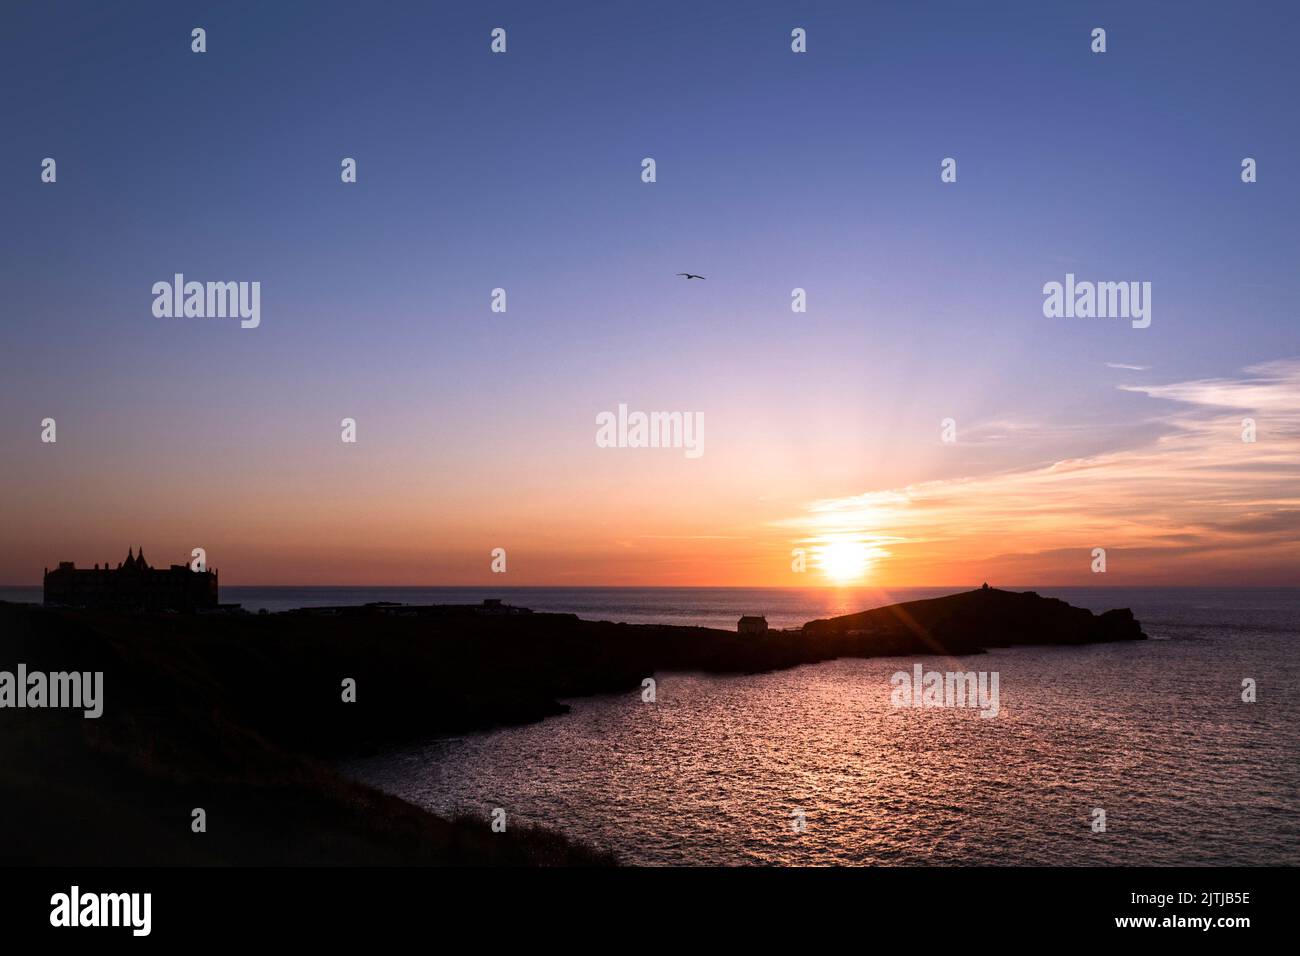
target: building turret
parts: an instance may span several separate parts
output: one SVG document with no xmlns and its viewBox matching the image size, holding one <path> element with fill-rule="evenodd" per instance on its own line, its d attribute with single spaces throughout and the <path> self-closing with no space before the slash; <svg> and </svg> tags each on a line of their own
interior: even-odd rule
<svg viewBox="0 0 1300 956">
<path fill-rule="evenodd" d="M 192 573 L 186 565 L 174 565 L 163 570 L 149 566 L 142 547 L 128 549 L 127 558 L 114 569 L 108 562 L 89 568 L 78 569 L 73 562 L 60 562 L 55 570 L 45 568 L 43 588 L 46 605 L 86 607 L 122 610 L 189 612 L 213 608 L 218 605 L 218 580 L 215 570 Z"/>
</svg>

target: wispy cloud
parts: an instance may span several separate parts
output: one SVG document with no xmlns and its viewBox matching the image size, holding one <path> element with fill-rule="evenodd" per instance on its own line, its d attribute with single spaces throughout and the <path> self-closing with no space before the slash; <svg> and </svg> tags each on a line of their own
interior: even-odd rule
<svg viewBox="0 0 1300 956">
<path fill-rule="evenodd" d="M 1300 414 L 1300 359 L 1286 359 L 1249 366 L 1245 371 L 1247 377 L 1203 379 L 1155 386 L 1130 385 L 1120 386 L 1121 390 L 1143 393 L 1152 397 L 1168 399 L 1192 405 L 1266 412 L 1288 418 L 1293 423 Z"/>
<path fill-rule="evenodd" d="M 1150 370 L 1151 366 L 1127 364 L 1125 363 L 1116 363 L 1108 362 L 1105 366 L 1112 369 L 1136 371 L 1146 371 Z"/>
<path fill-rule="evenodd" d="M 1140 447 L 1056 461 L 1049 465 L 925 483 L 808 503 L 804 514 L 777 522 L 781 528 L 800 531 L 805 542 L 852 536 L 884 551 L 879 574 L 895 581 L 976 579 L 999 571 L 1017 581 L 1088 579 L 1090 549 L 1103 546 L 1110 555 L 1107 584 L 1142 580 L 1251 580 L 1256 576 L 1300 581 L 1300 538 L 1296 534 L 1300 503 L 1300 358 L 1251 366 L 1238 376 L 1155 385 L 1121 386 L 1170 404 L 1151 415 L 1161 426 L 1158 437 Z M 1242 419 L 1254 417 L 1258 440 L 1244 443 Z"/>
</svg>

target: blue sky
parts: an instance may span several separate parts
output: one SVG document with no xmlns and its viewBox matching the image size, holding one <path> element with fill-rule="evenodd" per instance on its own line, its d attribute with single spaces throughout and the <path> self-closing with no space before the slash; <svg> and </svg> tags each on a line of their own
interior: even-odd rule
<svg viewBox="0 0 1300 956">
<path fill-rule="evenodd" d="M 362 552 L 359 537 L 401 541 L 399 506 L 421 501 L 427 534 L 476 555 L 486 539 L 517 534 L 575 583 L 599 583 L 622 542 L 659 524 L 687 536 L 721 508 L 737 515 L 724 533 L 770 527 L 807 502 L 1018 469 L 1155 441 L 1169 400 L 1119 388 L 1208 380 L 1297 355 L 1297 274 L 1296 7 L 1285 4 L 629 4 L 259 4 L 11 4 L 0 45 L 3 292 L 4 491 L 22 514 L 0 561 L 0 579 L 19 582 L 94 531 L 94 554 L 151 520 L 130 494 L 180 504 L 179 486 L 212 502 L 203 520 L 157 528 L 166 548 L 221 534 L 232 514 L 246 533 L 219 539 L 253 584 L 286 555 L 254 542 L 283 490 L 306 487 L 321 508 L 361 509 L 356 528 L 320 540 L 294 517 L 275 530 L 353 581 L 358 553 L 420 583 L 466 580 L 450 556 L 430 581 L 414 543 Z M 688 473 L 679 459 L 600 460 L 591 446 L 592 416 L 619 403 L 706 412 L 712 460 Z M 261 281 L 263 325 L 153 317 L 149 287 L 178 271 L 193 279 Z M 1153 324 L 1043 318 L 1041 286 L 1069 272 L 1082 279 L 1151 281 Z M 1011 422 L 1031 437 L 940 455 L 931 447 L 938 420 L 951 414 L 972 435 Z M 658 563 L 628 564 L 628 581 L 677 583 L 700 568 Z M 349 414 L 362 424 L 361 461 L 337 460 L 337 421 Z M 59 456 L 35 457 L 33 421 L 59 419 Z M 735 556 L 704 583 L 773 579 Z M 573 510 L 591 522 L 569 533 L 546 522 Z M 508 314 L 488 312 L 490 289 L 508 289 Z M 939 160 L 957 158 L 958 183 L 939 183 Z M 1259 160 L 1259 182 L 1240 183 L 1241 157 Z M 790 313 L 790 289 L 807 288 L 809 313 Z M 343 156 L 358 159 L 359 182 L 339 183 Z M 508 30 L 508 54 L 489 53 L 489 31 Z M 808 54 L 790 53 L 792 27 L 808 29 Z M 191 27 L 207 29 L 208 53 L 190 53 Z M 39 182 L 43 157 L 58 159 L 58 183 Z M 629 507 L 649 503 L 645 527 L 624 524 Z M 1094 26 L 1107 29 L 1107 53 L 1088 50 Z M 656 158 L 658 182 L 640 182 L 644 156 Z"/>
</svg>

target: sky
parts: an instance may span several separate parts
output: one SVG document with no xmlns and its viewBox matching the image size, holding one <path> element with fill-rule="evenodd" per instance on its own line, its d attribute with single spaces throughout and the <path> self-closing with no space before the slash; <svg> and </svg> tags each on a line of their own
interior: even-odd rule
<svg viewBox="0 0 1300 956">
<path fill-rule="evenodd" d="M 165 566 L 203 547 L 225 584 L 787 585 L 1092 584 L 1300 585 L 1300 274 L 1296 31 L 1300 9 L 1285 3 L 699 3 L 270 4 L 248 3 L 7 3 L 0 38 L 0 584 L 36 584 L 44 567 L 122 560 L 129 545 Z M 152 286 L 179 273 L 188 280 L 260 282 L 260 322 L 154 315 Z M 1151 322 L 1043 315 L 1044 285 L 1081 280 L 1150 282 Z M 703 416 L 703 451 L 598 446 L 597 416 L 619 407 Z M 357 182 L 341 182 L 342 158 L 357 160 Z M 1257 160 L 1258 181 L 1242 183 L 1242 158 Z M 793 28 L 807 30 L 807 53 L 791 52 Z M 206 29 L 207 52 L 191 52 L 192 28 Z M 957 182 L 941 182 L 940 162 L 956 159 Z M 341 420 L 356 419 L 356 443 L 341 441 Z M 1106 29 L 1106 53 L 1091 52 L 1093 28 Z M 56 159 L 57 181 L 41 182 L 43 158 Z M 506 29 L 506 53 L 491 52 L 494 27 Z M 494 548 L 506 549 L 506 573 L 491 571 Z M 807 312 L 791 311 L 794 288 L 806 290 Z M 506 312 L 491 311 L 494 288 L 506 289 Z"/>
</svg>

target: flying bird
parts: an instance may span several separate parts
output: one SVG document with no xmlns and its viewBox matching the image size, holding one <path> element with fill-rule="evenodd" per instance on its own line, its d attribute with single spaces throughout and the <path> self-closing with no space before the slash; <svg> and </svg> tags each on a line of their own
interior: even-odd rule
<svg viewBox="0 0 1300 956">
<path fill-rule="evenodd" d="M 703 276 L 687 273 L 678 273 L 677 276 L 684 277 L 688 279 L 705 279 L 708 278 Z"/>
</svg>

